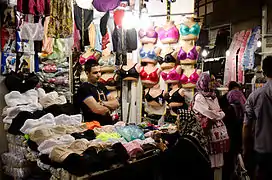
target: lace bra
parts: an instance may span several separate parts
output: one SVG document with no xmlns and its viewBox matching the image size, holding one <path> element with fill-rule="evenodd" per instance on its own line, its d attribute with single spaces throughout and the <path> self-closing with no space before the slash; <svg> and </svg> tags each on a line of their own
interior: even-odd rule
<svg viewBox="0 0 272 180">
<path fill-rule="evenodd" d="M 174 68 L 169 72 L 168 73 L 162 72 L 161 75 L 164 81 L 171 80 L 180 80 L 181 75 L 176 71 L 176 67 Z"/>
<path fill-rule="evenodd" d="M 149 30 L 140 29 L 138 33 L 140 39 L 145 38 L 143 37 L 152 38 L 157 38 L 158 37 L 158 33 L 152 28 L 147 29 Z"/>
<path fill-rule="evenodd" d="M 134 65 L 134 66 L 128 70 L 127 71 L 123 69 L 123 64 L 121 67 L 119 71 L 120 77 L 123 79 L 128 77 L 137 78 L 139 77 L 139 73 L 137 72 L 136 67 L 137 63 L 135 64 Z"/>
<path fill-rule="evenodd" d="M 163 94 L 164 91 L 161 92 L 161 94 L 155 97 L 151 96 L 150 93 L 150 88 L 145 96 L 146 101 L 149 102 L 155 101 L 156 102 L 160 104 L 163 104 L 164 103 L 164 99 Z"/>
<path fill-rule="evenodd" d="M 114 66 L 115 64 L 115 60 L 114 56 L 111 56 L 107 59 L 100 58 L 100 60 L 98 62 L 100 66 Z"/>
<path fill-rule="evenodd" d="M 196 71 L 198 70 L 196 68 L 194 72 L 194 73 L 190 75 L 189 79 L 184 73 L 181 75 L 180 82 L 183 84 L 188 84 L 189 83 L 196 84 L 199 77 L 199 76 Z"/>
<path fill-rule="evenodd" d="M 185 59 L 197 60 L 198 58 L 198 53 L 196 49 L 196 46 L 195 46 L 187 53 L 181 48 L 178 54 L 178 60 L 187 60 Z"/>
<path fill-rule="evenodd" d="M 140 73 L 141 80 L 147 80 L 151 81 L 155 83 L 159 81 L 159 77 L 157 73 L 158 69 L 158 68 L 153 72 L 152 72 L 148 74 L 144 69 L 144 67 L 143 67 Z"/>
<path fill-rule="evenodd" d="M 41 18 L 38 23 L 32 23 L 23 21 L 22 26 L 21 24 L 20 31 L 21 39 L 26 40 L 39 41 L 43 40 L 44 33 L 44 29 L 41 23 Z"/>
<path fill-rule="evenodd" d="M 200 25 L 197 23 L 195 23 L 191 28 L 186 25 L 182 24 L 181 23 L 180 29 L 180 33 L 182 36 L 186 36 L 190 34 L 197 36 L 200 34 L 200 29 L 201 31 Z"/>
<path fill-rule="evenodd" d="M 141 48 L 140 53 L 140 57 L 143 59 L 148 58 L 153 60 L 157 60 L 157 56 L 154 49 L 155 49 L 155 48 L 151 51 L 146 52 L 143 48 Z"/>
<path fill-rule="evenodd" d="M 177 42 L 179 38 L 179 32 L 177 28 L 175 27 L 177 26 L 174 26 L 170 28 L 171 29 L 166 30 L 162 28 L 158 30 L 158 35 L 161 41 L 162 40 L 168 38 L 175 39 L 176 41 Z"/>
</svg>

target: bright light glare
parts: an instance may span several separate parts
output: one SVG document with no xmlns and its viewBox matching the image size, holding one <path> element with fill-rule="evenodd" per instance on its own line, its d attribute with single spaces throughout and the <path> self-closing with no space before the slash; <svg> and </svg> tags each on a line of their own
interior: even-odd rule
<svg viewBox="0 0 272 180">
<path fill-rule="evenodd" d="M 125 12 L 124 18 L 123 18 L 122 22 L 124 29 L 129 29 L 136 28 L 138 24 L 139 20 L 136 15 L 135 15 L 131 12 Z"/>
<path fill-rule="evenodd" d="M 141 16 L 139 23 L 139 27 L 143 29 L 148 29 L 152 24 L 150 19 L 148 15 L 149 14 L 143 13 Z"/>
<path fill-rule="evenodd" d="M 230 55 L 230 51 L 228 49 L 226 52 L 226 56 L 229 56 Z"/>
<path fill-rule="evenodd" d="M 208 51 L 204 49 L 202 53 L 203 58 L 204 57 L 207 57 L 208 53 Z"/>
<path fill-rule="evenodd" d="M 257 47 L 260 48 L 262 46 L 262 42 L 259 40 L 257 43 Z"/>
</svg>

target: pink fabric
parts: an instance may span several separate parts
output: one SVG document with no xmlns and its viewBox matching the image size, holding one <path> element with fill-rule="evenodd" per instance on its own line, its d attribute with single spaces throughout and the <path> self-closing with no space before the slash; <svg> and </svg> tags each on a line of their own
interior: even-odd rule
<svg viewBox="0 0 272 180">
<path fill-rule="evenodd" d="M 81 39 L 79 31 L 77 28 L 75 22 L 74 24 L 74 37 L 73 35 L 74 39 L 74 42 L 73 49 L 77 49 L 77 51 L 80 51 L 80 39 Z"/>
<path fill-rule="evenodd" d="M 191 74 L 189 78 L 184 74 L 181 75 L 180 81 L 182 84 L 186 84 L 191 83 L 196 84 L 198 80 L 199 76 L 196 71 L 197 71 L 196 68 L 194 72 L 192 75 Z"/>
<path fill-rule="evenodd" d="M 224 84 L 228 84 L 231 81 L 237 81 L 236 78 L 237 75 L 236 60 L 237 53 L 239 49 L 241 46 L 243 39 L 244 39 L 245 31 L 241 31 L 241 32 L 236 33 L 233 38 L 232 42 L 229 48 L 230 55 L 226 58 L 225 68 L 224 77 Z"/>
<path fill-rule="evenodd" d="M 170 28 L 171 29 L 166 30 L 162 28 L 159 29 L 158 32 L 159 39 L 162 40 L 168 38 L 175 39 L 177 42 L 179 38 L 179 32 L 177 28 L 175 27 L 177 26 L 174 26 Z"/>
<path fill-rule="evenodd" d="M 20 12 L 24 14 L 41 15 L 49 15 L 50 13 L 50 0 L 27 0 L 29 1 L 23 0 L 17 0 L 17 10 Z"/>
<path fill-rule="evenodd" d="M 129 142 L 125 144 L 123 144 L 123 145 L 127 151 L 130 157 L 137 157 L 135 156 L 139 153 L 143 153 L 144 152 L 142 148 L 141 149 L 141 144 L 137 141 L 133 141 Z"/>
<path fill-rule="evenodd" d="M 177 80 L 178 81 L 179 80 L 181 75 L 176 71 L 176 67 L 174 68 L 169 72 L 168 73 L 162 72 L 161 71 L 161 75 L 164 80 L 164 81 L 171 80 Z"/>
<path fill-rule="evenodd" d="M 244 83 L 244 73 L 243 68 L 244 70 L 243 66 L 242 61 L 244 53 L 246 49 L 247 44 L 250 38 L 252 30 L 250 29 L 248 30 L 247 30 L 244 36 L 244 38 L 241 45 L 238 56 L 238 82 L 240 83 Z"/>
</svg>

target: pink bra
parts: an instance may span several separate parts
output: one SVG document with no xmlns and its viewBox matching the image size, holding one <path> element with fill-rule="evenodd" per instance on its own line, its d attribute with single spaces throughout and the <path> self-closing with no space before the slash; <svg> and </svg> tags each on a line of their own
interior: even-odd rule
<svg viewBox="0 0 272 180">
<path fill-rule="evenodd" d="M 179 32 L 177 28 L 175 27 L 177 26 L 174 26 L 170 28 L 171 29 L 166 30 L 162 28 L 159 29 L 158 32 L 159 39 L 162 40 L 168 38 L 175 39 L 176 41 L 177 42 L 179 38 Z"/>
<path fill-rule="evenodd" d="M 162 72 L 161 71 L 161 75 L 164 81 L 171 80 L 180 80 L 181 76 L 176 70 L 176 67 L 174 68 L 169 72 L 168 73 Z"/>
<path fill-rule="evenodd" d="M 196 71 L 198 70 L 196 68 L 194 72 L 194 73 L 190 75 L 189 79 L 185 74 L 183 74 L 181 75 L 180 82 L 183 84 L 188 84 L 189 83 L 196 84 L 199 77 L 199 76 Z"/>
</svg>

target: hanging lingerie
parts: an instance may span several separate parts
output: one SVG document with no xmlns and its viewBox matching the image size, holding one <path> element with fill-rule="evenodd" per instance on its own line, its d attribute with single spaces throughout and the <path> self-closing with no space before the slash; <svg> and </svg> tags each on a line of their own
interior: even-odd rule
<svg viewBox="0 0 272 180">
<path fill-rule="evenodd" d="M 142 59 L 146 59 L 146 58 L 154 60 L 157 60 L 157 56 L 155 51 L 155 47 L 153 50 L 146 52 L 142 47 L 140 50 L 140 56 Z"/>
<path fill-rule="evenodd" d="M 181 77 L 181 73 L 180 75 L 176 70 L 177 66 L 175 67 L 169 72 L 168 73 L 162 72 L 161 75 L 164 81 L 170 80 L 175 81 L 179 81 Z"/>
<path fill-rule="evenodd" d="M 129 77 L 138 79 L 139 75 L 139 74 L 136 69 L 136 67 L 137 63 L 135 64 L 134 65 L 134 66 L 128 70 L 124 70 L 123 68 L 123 64 L 121 67 L 119 71 L 119 72 L 121 79 L 124 79 Z"/>
<path fill-rule="evenodd" d="M 28 40 L 36 41 L 40 41 L 43 40 L 44 33 L 44 29 L 41 23 L 41 18 L 38 23 L 32 23 L 23 21 L 22 26 L 21 24 L 20 31 L 21 39 Z"/>
<path fill-rule="evenodd" d="M 150 88 L 145 96 L 146 101 L 149 102 L 155 101 L 156 102 L 159 104 L 163 104 L 165 101 L 163 95 L 163 93 L 164 91 L 161 92 L 161 94 L 155 97 L 151 96 L 150 93 Z"/>
<path fill-rule="evenodd" d="M 198 23 L 195 23 L 191 28 L 184 24 L 181 24 L 180 29 L 180 33 L 182 36 L 186 36 L 191 34 L 197 36 L 200 34 L 201 27 L 200 26 Z"/>
<path fill-rule="evenodd" d="M 144 67 L 143 67 L 140 73 L 141 80 L 146 80 L 156 83 L 159 81 L 159 77 L 157 73 L 158 69 L 158 68 L 153 72 L 152 72 L 148 74 L 144 69 Z"/>
<path fill-rule="evenodd" d="M 110 66 L 111 67 L 115 65 L 115 57 L 112 53 L 106 60 L 105 57 L 100 58 L 98 62 L 100 66 L 105 67 L 106 66 Z"/>
<path fill-rule="evenodd" d="M 175 42 L 177 42 L 179 38 L 179 32 L 177 28 L 175 27 L 177 26 L 174 26 L 170 28 L 171 29 L 166 30 L 162 28 L 161 27 L 158 31 L 158 35 L 160 40 L 164 40 L 164 39 L 168 38 L 176 40 Z"/>
<path fill-rule="evenodd" d="M 180 88 L 177 90 L 171 95 L 168 93 L 165 95 L 165 100 L 169 103 L 167 104 L 174 103 L 185 103 L 185 99 L 184 97 L 180 95 L 179 90 L 180 92 Z"/>
<path fill-rule="evenodd" d="M 41 15 L 49 15 L 50 13 L 50 0 L 17 0 L 17 11 L 18 11 L 24 14 Z"/>
<path fill-rule="evenodd" d="M 178 55 L 178 60 L 184 60 L 188 59 L 193 60 L 197 60 L 198 58 L 198 53 L 196 49 L 196 46 L 194 46 L 187 54 L 181 47 L 179 52 Z"/>
<path fill-rule="evenodd" d="M 197 69 L 195 69 L 194 73 L 190 75 L 189 79 L 184 73 L 181 75 L 180 82 L 183 84 L 188 84 L 189 83 L 196 84 L 199 77 L 199 75 L 197 73 Z"/>
<path fill-rule="evenodd" d="M 92 3 L 95 9 L 100 12 L 104 12 L 111 11 L 115 9 L 119 6 L 120 2 L 120 0 L 93 0 L 93 3 Z"/>
<path fill-rule="evenodd" d="M 156 38 L 157 40 L 158 34 L 153 28 L 149 28 L 148 30 L 140 29 L 138 33 L 140 39 L 143 39 L 144 37 L 151 38 Z"/>
</svg>

